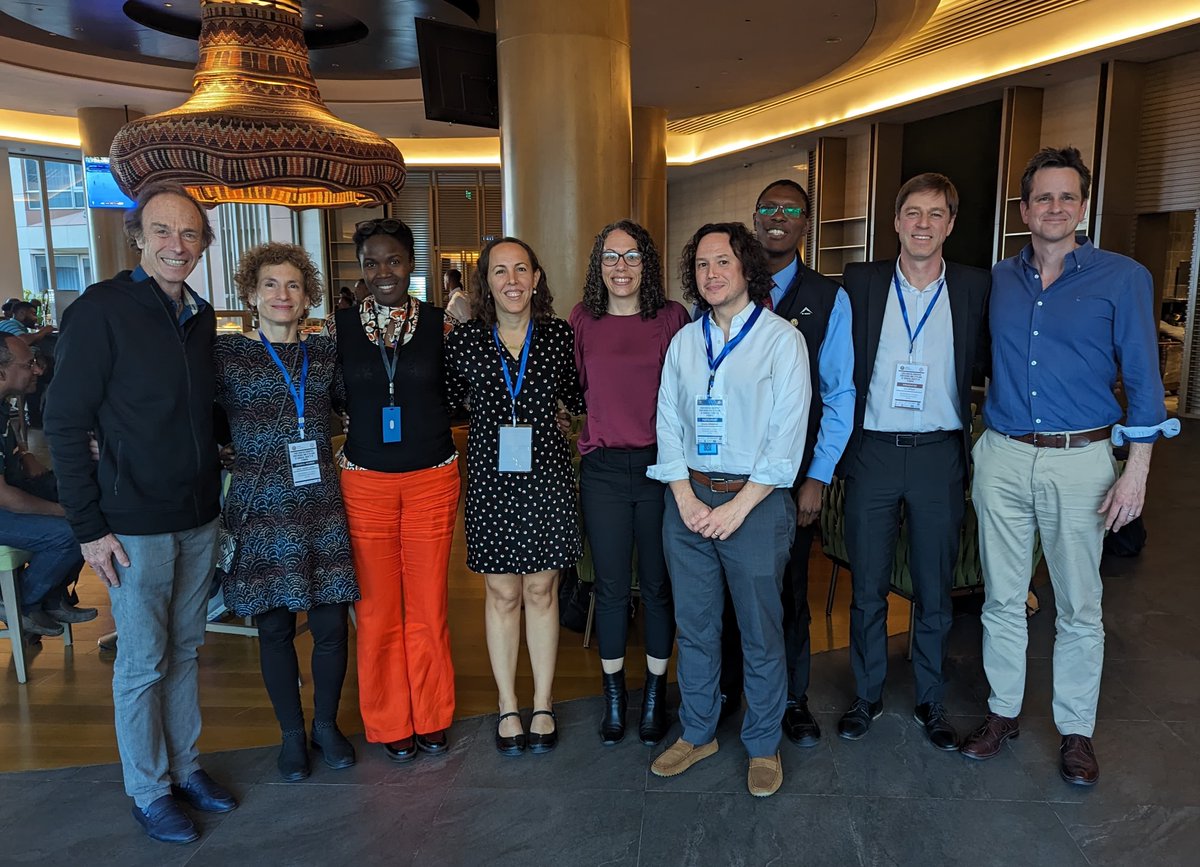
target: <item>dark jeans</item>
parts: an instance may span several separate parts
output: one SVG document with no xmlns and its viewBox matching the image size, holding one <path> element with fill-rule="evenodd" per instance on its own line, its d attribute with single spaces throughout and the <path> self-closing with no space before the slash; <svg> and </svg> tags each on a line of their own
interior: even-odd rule
<svg viewBox="0 0 1200 867">
<path fill-rule="evenodd" d="M 255 616 L 259 632 L 260 661 L 264 682 L 282 731 L 303 730 L 304 720 L 298 686 L 299 668 L 294 644 L 297 614 L 284 608 L 276 608 Z M 332 722 L 336 720 L 347 663 L 347 604 L 340 603 L 316 606 L 306 613 L 313 640 L 311 663 L 314 691 L 314 721 L 319 722 Z"/>
<path fill-rule="evenodd" d="M 656 462 L 656 447 L 635 450 L 595 449 L 582 457 L 580 487 L 585 527 L 594 565 L 596 602 L 596 627 L 601 659 L 620 659 L 626 655 L 634 545 L 637 549 L 639 587 L 644 611 L 646 655 L 663 660 L 671 656 L 675 627 L 670 585 L 663 551 L 662 530 L 664 506 L 664 485 L 646 476 L 646 468 Z"/>
<path fill-rule="evenodd" d="M 0 544 L 29 551 L 32 555 L 20 578 L 22 611 L 27 614 L 47 604 L 57 603 L 68 585 L 77 580 L 84 563 L 80 548 L 65 517 L 23 514 L 0 509 Z"/>
</svg>

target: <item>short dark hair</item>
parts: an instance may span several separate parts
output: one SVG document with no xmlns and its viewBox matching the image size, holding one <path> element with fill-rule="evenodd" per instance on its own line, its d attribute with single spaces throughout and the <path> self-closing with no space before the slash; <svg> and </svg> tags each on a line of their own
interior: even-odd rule
<svg viewBox="0 0 1200 867">
<path fill-rule="evenodd" d="M 19 301 L 10 307 L 10 314 L 14 319 L 18 313 L 27 309 L 36 312 L 36 308 L 32 303 L 25 301 Z"/>
<path fill-rule="evenodd" d="M 0 367 L 6 366 L 13 361 L 13 354 L 10 341 L 20 340 L 20 336 L 7 332 L 0 332 Z"/>
<path fill-rule="evenodd" d="M 699 291 L 695 277 L 696 252 L 701 239 L 710 234 L 726 234 L 729 238 L 731 249 L 741 265 L 747 283 L 750 301 L 761 304 L 770 294 L 773 280 L 763 247 L 752 232 L 741 222 L 705 223 L 684 246 L 681 258 L 679 272 L 685 300 L 696 305 L 702 311 L 710 310 L 711 306 Z"/>
<path fill-rule="evenodd" d="M 474 296 L 471 300 L 472 316 L 489 328 L 496 323 L 495 302 L 488 283 L 488 273 L 490 269 L 490 255 L 497 246 L 507 243 L 519 245 L 526 251 L 531 265 L 539 274 L 539 278 L 534 288 L 534 295 L 532 301 L 532 315 L 534 320 L 539 322 L 554 317 L 553 298 L 547 282 L 547 276 L 531 246 L 522 240 L 509 236 L 490 241 L 482 250 L 479 257 L 475 274 Z"/>
<path fill-rule="evenodd" d="M 806 216 L 811 216 L 811 201 L 807 192 L 804 187 L 794 180 L 786 178 L 782 178 L 768 184 L 759 194 L 756 199 L 756 207 L 761 202 L 764 195 L 771 189 L 775 187 L 787 187 L 794 190 L 799 194 L 803 201 Z"/>
<path fill-rule="evenodd" d="M 956 216 L 959 206 L 959 194 L 953 182 L 944 174 L 933 172 L 926 172 L 912 177 L 902 185 L 897 195 L 895 205 L 895 213 L 898 217 L 905 202 L 911 195 L 928 192 L 936 194 L 941 193 L 945 198 L 951 217 Z"/>
<path fill-rule="evenodd" d="M 458 269 L 452 268 L 445 271 L 445 276 L 450 279 L 452 283 L 458 286 L 462 286 L 462 272 Z"/>
<path fill-rule="evenodd" d="M 619 229 L 632 237 L 643 257 L 641 268 L 642 272 L 639 290 L 639 314 L 642 319 L 653 319 L 666 302 L 666 294 L 663 282 L 663 270 L 660 255 L 649 232 L 639 224 L 629 219 L 622 219 L 605 226 L 596 237 L 589 259 L 582 300 L 585 307 L 594 318 L 598 319 L 607 312 L 608 294 L 602 275 L 601 258 L 608 236 Z"/>
<path fill-rule="evenodd" d="M 415 244 L 413 232 L 402 220 L 386 218 L 365 221 L 358 223 L 353 237 L 356 256 L 361 262 L 363 247 L 367 239 L 375 235 L 382 234 L 392 237 L 402 245 L 408 252 L 411 258 L 415 261 Z"/>
<path fill-rule="evenodd" d="M 1091 172 L 1082 159 L 1080 151 L 1071 145 L 1063 148 L 1045 147 L 1034 155 L 1027 164 L 1021 178 L 1021 201 L 1028 204 L 1032 189 L 1034 176 L 1040 169 L 1057 168 L 1073 168 L 1080 176 L 1081 196 L 1084 201 L 1090 199 Z"/>
<path fill-rule="evenodd" d="M 132 249 L 136 250 L 144 238 L 143 213 L 150 201 L 161 195 L 176 195 L 189 201 L 196 209 L 202 224 L 201 232 L 203 249 L 207 249 L 213 242 L 215 235 L 205 209 L 195 197 L 182 185 L 174 182 L 156 181 L 143 188 L 138 197 L 137 203 L 134 208 L 127 211 L 124 217 L 124 231 L 127 242 Z"/>
</svg>

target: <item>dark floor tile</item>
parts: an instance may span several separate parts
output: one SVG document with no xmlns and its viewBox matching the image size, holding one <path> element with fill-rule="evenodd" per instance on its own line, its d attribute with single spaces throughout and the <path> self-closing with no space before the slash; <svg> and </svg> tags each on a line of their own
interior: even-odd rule
<svg viewBox="0 0 1200 867">
<path fill-rule="evenodd" d="M 1200 722 L 1200 668 L 1200 661 L 1185 659 L 1157 659 L 1153 660 L 1125 660 L 1105 661 L 1106 673 L 1111 672 L 1132 693 L 1148 706 L 1154 717 L 1166 721 Z"/>
<path fill-rule="evenodd" d="M 180 846 L 156 842 L 146 837 L 130 813 L 132 803 L 119 784 L 71 781 L 54 784 L 33 809 L 24 810 L 7 823 L 3 838 L 3 864 L 39 863 L 120 864 L 124 867 L 183 864 L 196 854 L 200 846 L 214 834 L 226 817 L 203 815 L 195 818 L 203 837 L 196 843 Z"/>
<path fill-rule="evenodd" d="M 324 786 L 288 785 L 257 785 L 248 793 L 238 810 L 230 814 L 188 863 L 197 866 L 253 863 L 257 867 L 283 865 L 378 864 L 400 865 L 416 863 L 415 854 L 436 814 L 444 789 L 429 792 L 417 799 L 409 793 L 376 786 L 346 786 L 331 790 Z"/>
<path fill-rule="evenodd" d="M 1148 613 L 1136 610 L 1113 611 L 1113 607 L 1105 604 L 1105 647 L 1106 659 L 1114 660 L 1135 659 L 1157 660 L 1178 658 L 1200 660 L 1200 641 L 1196 638 L 1200 631 L 1200 619 L 1189 614 Z"/>
<path fill-rule="evenodd" d="M 52 810 L 55 803 L 49 798 L 56 787 L 55 783 L 37 779 L 24 774 L 7 774 L 0 777 L 0 828 L 6 828 L 25 812 L 41 810 Z"/>
<path fill-rule="evenodd" d="M 754 798 L 744 791 L 736 798 L 715 794 L 676 792 L 646 792 L 640 861 L 643 865 L 756 865 L 763 864 L 796 865 L 851 865 L 861 863 L 851 826 L 851 799 L 780 794 L 767 798 Z"/>
<path fill-rule="evenodd" d="M 1165 867 L 1195 865 L 1200 851 L 1200 806 L 1176 807 L 1141 806 L 1123 807 L 1107 807 L 1090 804 L 1057 804 L 1054 808 L 1061 821 L 1094 867 L 1125 867 L 1132 864 L 1144 864 Z"/>
<path fill-rule="evenodd" d="M 1103 669 L 1097 717 L 1101 721 L 1116 720 L 1153 721 L 1159 718 L 1142 698 L 1128 688 L 1124 680 L 1115 674 L 1110 663 L 1106 661 Z M 1029 658 L 1027 662 L 1026 685 L 1021 712 L 1021 719 L 1051 717 L 1053 713 L 1053 661 L 1049 658 Z"/>
<path fill-rule="evenodd" d="M 76 777 L 80 771 L 79 767 L 23 771 L 0 773 L 0 783 L 9 782 L 23 783 L 28 782 L 59 782 Z"/>
<path fill-rule="evenodd" d="M 1113 806 L 1155 805 L 1164 806 L 1184 806 L 1200 804 L 1200 741 L 1186 724 L 1127 721 L 1099 721 L 1094 736 L 1094 745 L 1101 772 L 1100 780 L 1093 788 L 1067 784 L 1059 775 L 1059 749 L 1061 738 L 1050 720 L 1030 721 L 1035 724 L 1023 725 L 1020 740 L 1010 746 L 1048 801 Z"/>
<path fill-rule="evenodd" d="M 971 800 L 857 799 L 852 804 L 851 816 L 852 828 L 863 865 L 970 864 L 974 867 L 1009 867 L 1014 864 L 1065 867 L 1088 863 L 1051 808 L 1046 804 L 1021 802 L 988 802 Z"/>
<path fill-rule="evenodd" d="M 874 797 L 1030 800 L 1039 798 L 1039 791 L 1020 764 L 1004 753 L 986 762 L 971 761 L 957 753 L 937 750 L 928 741 L 923 730 L 910 713 L 886 713 L 874 722 L 868 734 L 859 741 L 835 740 L 832 753 L 842 791 L 846 794 Z M 978 720 L 973 718 L 950 717 L 961 738 Z"/>
<path fill-rule="evenodd" d="M 653 748 L 642 745 L 638 739 L 628 733 L 620 744 L 605 746 L 599 736 L 600 698 L 591 698 L 556 705 L 559 738 L 557 747 L 549 753 L 535 754 L 527 752 L 515 757 L 501 756 L 495 749 L 494 737 L 495 715 L 485 716 L 454 782 L 455 787 L 540 789 L 547 788 L 569 790 L 594 789 L 642 790 Z M 530 720 L 526 711 L 523 715 L 527 727 Z"/>
<path fill-rule="evenodd" d="M 487 865 L 523 867 L 544 864 L 636 866 L 643 809 L 643 793 L 608 791 L 547 791 L 536 787 L 520 793 L 501 789 L 457 788 L 449 790 L 415 859 L 419 865 Z"/>
</svg>

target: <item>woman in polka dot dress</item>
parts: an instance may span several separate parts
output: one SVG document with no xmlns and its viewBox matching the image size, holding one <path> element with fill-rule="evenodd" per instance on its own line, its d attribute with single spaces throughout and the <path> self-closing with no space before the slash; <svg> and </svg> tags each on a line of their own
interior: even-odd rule
<svg viewBox="0 0 1200 867">
<path fill-rule="evenodd" d="M 469 568 L 486 576 L 485 625 L 490 658 L 499 693 L 498 750 L 505 755 L 549 751 L 558 738 L 551 700 L 559 629 L 556 586 L 560 570 L 574 564 L 581 554 L 575 484 L 568 441 L 555 424 L 560 401 L 575 414 L 584 410 L 574 360 L 571 326 L 553 316 L 552 297 L 534 251 L 527 244 L 511 237 L 489 243 L 479 257 L 474 302 L 476 319 L 454 329 L 447 339 L 447 388 L 454 405 L 469 397 L 470 413 L 467 466 L 466 532 Z M 526 639 L 534 680 L 534 708 L 527 737 L 519 714 L 515 686 L 522 602 L 526 619 Z"/>
</svg>

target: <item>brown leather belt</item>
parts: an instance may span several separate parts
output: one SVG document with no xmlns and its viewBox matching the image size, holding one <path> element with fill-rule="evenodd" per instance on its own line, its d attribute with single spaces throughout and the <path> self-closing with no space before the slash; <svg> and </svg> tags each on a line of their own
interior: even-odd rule
<svg viewBox="0 0 1200 867">
<path fill-rule="evenodd" d="M 741 490 L 748 480 L 742 478 L 722 479 L 715 479 L 697 470 L 689 468 L 689 475 L 691 479 L 715 493 L 735 493 Z"/>
<path fill-rule="evenodd" d="M 1110 428 L 1105 427 L 1074 434 L 1058 433 L 1052 434 L 1034 433 L 1018 436 L 1008 436 L 1009 439 L 1042 448 L 1081 448 L 1093 443 L 1110 439 Z"/>
</svg>

